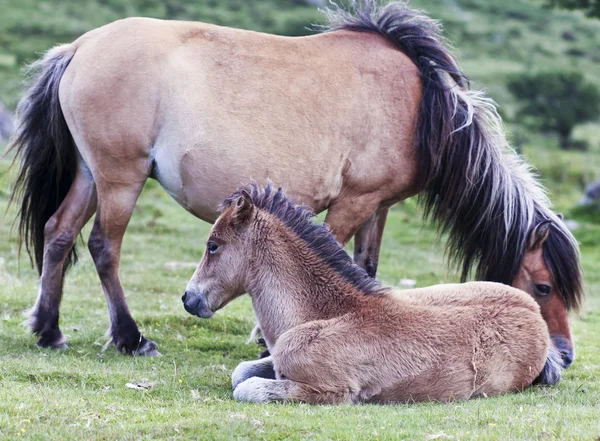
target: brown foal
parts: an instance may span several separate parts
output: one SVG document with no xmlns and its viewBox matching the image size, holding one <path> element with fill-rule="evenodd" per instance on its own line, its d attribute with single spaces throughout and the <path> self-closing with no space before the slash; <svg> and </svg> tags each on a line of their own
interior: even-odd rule
<svg viewBox="0 0 600 441">
<path fill-rule="evenodd" d="M 206 318 L 246 291 L 249 295 L 271 356 L 257 361 L 242 363 L 233 374 L 234 398 L 242 401 L 263 402 L 285 400 L 332 404 L 370 402 L 380 403 L 437 400 L 442 401 L 461 400 L 523 390 L 543 372 L 542 383 L 555 383 L 560 374 L 547 327 L 534 300 L 522 291 L 505 285 L 488 282 L 475 282 L 459 285 L 442 285 L 397 293 L 382 287 L 355 264 L 335 240 L 326 226 L 313 224 L 311 210 L 294 204 L 281 190 L 275 191 L 269 185 L 263 190 L 252 184 L 225 200 L 223 212 L 212 229 L 202 261 L 188 285 L 183 300 L 187 312 Z M 275 379 L 260 377 L 274 368 Z"/>
</svg>

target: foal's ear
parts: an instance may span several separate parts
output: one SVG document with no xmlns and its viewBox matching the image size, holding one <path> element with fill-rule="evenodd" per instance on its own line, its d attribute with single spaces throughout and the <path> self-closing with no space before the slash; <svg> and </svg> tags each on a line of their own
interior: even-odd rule
<svg viewBox="0 0 600 441">
<path fill-rule="evenodd" d="M 550 220 L 544 220 L 537 225 L 530 234 L 528 248 L 529 251 L 533 251 L 538 249 L 542 247 L 544 243 L 547 239 L 549 235 L 552 221 Z"/>
<path fill-rule="evenodd" d="M 234 205 L 234 209 L 232 214 L 232 218 L 237 222 L 240 223 L 248 219 L 253 209 L 253 205 L 252 200 L 250 194 L 246 190 L 242 190 L 240 196 L 235 200 Z"/>
</svg>

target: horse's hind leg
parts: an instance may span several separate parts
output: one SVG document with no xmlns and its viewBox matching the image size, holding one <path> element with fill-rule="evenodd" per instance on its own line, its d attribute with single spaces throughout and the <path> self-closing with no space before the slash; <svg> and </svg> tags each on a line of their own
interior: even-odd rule
<svg viewBox="0 0 600 441">
<path fill-rule="evenodd" d="M 33 333 L 39 336 L 38 346 L 43 347 L 62 348 L 66 347 L 64 336 L 59 328 L 59 307 L 62 296 L 65 261 L 85 223 L 89 220 L 96 208 L 96 192 L 95 185 L 92 179 L 79 169 L 71 187 L 66 197 L 56 212 L 48 221 L 45 226 L 44 237 L 44 254 L 39 295 L 35 305 L 30 314 L 30 325 Z"/>
<path fill-rule="evenodd" d="M 98 206 L 93 228 L 88 242 L 88 246 L 96 267 L 107 301 L 111 323 L 111 331 L 112 341 L 120 352 L 135 355 L 159 355 L 154 342 L 143 337 L 129 311 L 119 276 L 120 251 L 124 234 L 134 209 L 138 197 L 141 192 L 147 176 L 137 171 L 145 168 L 130 168 L 121 176 L 129 176 L 126 181 L 97 182 L 98 196 Z"/>
</svg>

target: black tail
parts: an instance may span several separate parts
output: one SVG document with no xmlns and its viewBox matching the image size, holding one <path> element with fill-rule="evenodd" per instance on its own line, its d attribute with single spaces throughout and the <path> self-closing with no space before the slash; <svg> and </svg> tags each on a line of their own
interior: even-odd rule
<svg viewBox="0 0 600 441">
<path fill-rule="evenodd" d="M 20 198 L 19 221 L 19 230 L 20 244 L 24 243 L 31 259 L 34 259 L 40 275 L 42 270 L 44 247 L 44 225 L 57 210 L 69 191 L 75 175 L 77 164 L 77 153 L 75 144 L 67 125 L 59 101 L 59 85 L 62 77 L 74 54 L 69 46 L 60 46 L 49 51 L 43 58 L 30 66 L 34 82 L 20 102 L 17 109 L 18 127 L 11 149 L 16 149 L 16 160 L 20 160 L 20 168 L 10 201 Z M 65 269 L 78 258 L 74 246 L 65 263 Z"/>
<path fill-rule="evenodd" d="M 562 365 L 562 357 L 559 351 L 553 343 L 551 343 L 547 359 L 542 371 L 532 384 L 545 385 L 554 385 L 560 382 Z"/>
<path fill-rule="evenodd" d="M 467 79 L 446 45 L 438 22 L 400 2 L 395 2 L 381 8 L 376 0 L 350 0 L 352 7 L 348 10 L 340 8 L 329 11 L 329 30 L 341 29 L 380 34 L 406 54 L 420 70 L 423 92 L 415 141 L 419 164 L 421 199 L 427 216 L 439 222 L 441 232 L 449 232 L 447 249 L 452 260 L 461 268 L 463 281 L 467 278 L 473 265 L 478 279 L 510 284 L 518 272 L 526 248 L 528 233 L 534 226 L 536 216 L 560 222 L 550 209 L 550 202 L 528 167 L 509 147 L 494 103 L 481 92 L 470 90 Z"/>
</svg>

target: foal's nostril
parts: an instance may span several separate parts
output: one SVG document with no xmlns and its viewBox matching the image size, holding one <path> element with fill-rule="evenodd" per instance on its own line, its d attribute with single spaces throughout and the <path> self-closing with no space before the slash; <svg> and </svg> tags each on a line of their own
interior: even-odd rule
<svg viewBox="0 0 600 441">
<path fill-rule="evenodd" d="M 187 298 L 187 291 L 185 292 L 184 293 L 181 299 L 183 303 L 184 302 L 185 302 Z"/>
</svg>

